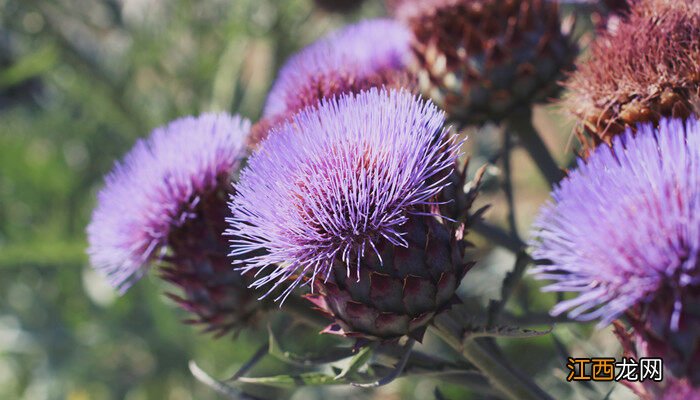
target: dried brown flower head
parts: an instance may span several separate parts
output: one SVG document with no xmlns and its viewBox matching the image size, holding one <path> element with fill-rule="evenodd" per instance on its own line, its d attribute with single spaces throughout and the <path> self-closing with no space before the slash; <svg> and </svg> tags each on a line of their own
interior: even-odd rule
<svg viewBox="0 0 700 400">
<path fill-rule="evenodd" d="M 661 117 L 685 118 L 698 111 L 700 83 L 700 2 L 695 0 L 686 2 L 673 0 L 640 0 L 633 4 L 628 18 L 621 20 L 616 29 L 601 33 L 591 46 L 589 58 L 578 65 L 578 71 L 571 76 L 567 84 L 570 91 L 564 102 L 567 109 L 582 122 L 577 132 L 586 150 L 603 143 L 610 143 L 611 138 L 625 129 L 644 122 L 657 123 Z"/>
<path fill-rule="evenodd" d="M 516 108 L 545 100 L 556 95 L 562 71 L 571 67 L 577 50 L 560 22 L 556 1 L 529 0 L 396 0 L 389 3 L 390 10 L 400 19 L 410 26 L 414 34 L 412 47 L 419 63 L 419 78 L 422 91 L 443 107 L 454 120 L 464 124 L 480 124 L 491 121 L 498 122 Z"/>
</svg>

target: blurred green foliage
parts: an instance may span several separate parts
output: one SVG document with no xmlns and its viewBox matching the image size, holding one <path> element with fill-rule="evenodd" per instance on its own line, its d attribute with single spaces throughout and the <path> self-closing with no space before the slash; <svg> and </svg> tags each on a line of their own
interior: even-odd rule
<svg viewBox="0 0 700 400">
<path fill-rule="evenodd" d="M 209 111 L 228 111 L 256 119 L 276 70 L 289 55 L 335 26 L 366 16 L 382 15 L 381 2 L 368 2 L 360 11 L 346 16 L 331 15 L 315 9 L 311 0 L 0 0 L 0 399 L 214 399 L 218 395 L 193 379 L 186 366 L 191 358 L 217 376 L 227 376 L 253 354 L 261 339 L 253 333 L 215 340 L 179 323 L 183 315 L 162 296 L 163 284 L 153 277 L 142 280 L 125 297 L 118 297 L 87 265 L 84 230 L 104 175 L 131 146 L 153 128 L 179 116 Z M 550 336 L 504 345 L 525 370 L 536 371 L 544 383 L 558 385 L 565 367 Z M 485 248 L 482 255 L 490 254 L 465 290 L 465 297 L 482 300 L 496 294 L 504 271 L 513 266 L 510 258 Z M 380 391 L 340 388 L 329 392 L 340 398 L 432 398 L 437 381 L 402 380 Z M 445 398 L 465 398 L 468 392 L 452 383 L 439 385 Z M 578 334 L 587 335 L 586 327 L 556 332 L 567 343 L 576 343 Z M 534 207 L 546 194 L 546 188 L 536 179 Z M 284 367 L 268 361 L 260 366 L 260 373 L 279 371 Z M 295 396 L 304 399 L 325 397 L 316 390 L 303 390 Z M 516 294 L 520 305 L 536 292 L 526 287 Z M 429 339 L 424 348 L 431 352 L 446 351 L 441 344 Z M 314 335 L 305 335 L 312 347 L 327 340 Z M 546 307 L 552 299 L 536 299 L 533 304 Z M 533 187 L 528 176 L 521 177 L 522 187 Z M 571 390 L 560 386 L 555 392 L 570 396 Z M 489 148 L 488 137 L 480 143 Z M 511 311 L 524 312 L 521 305 Z"/>
</svg>

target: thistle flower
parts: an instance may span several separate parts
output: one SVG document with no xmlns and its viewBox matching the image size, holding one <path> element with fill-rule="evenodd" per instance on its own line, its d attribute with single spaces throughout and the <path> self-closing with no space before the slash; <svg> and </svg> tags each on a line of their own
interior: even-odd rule
<svg viewBox="0 0 700 400">
<path fill-rule="evenodd" d="M 393 12 L 410 26 L 413 32 L 413 50 L 419 61 L 419 82 L 421 90 L 447 111 L 451 118 L 464 124 L 482 124 L 488 122 L 499 122 L 517 108 L 528 107 L 533 103 L 544 101 L 557 94 L 559 87 L 557 82 L 562 76 L 562 71 L 570 68 L 578 50 L 570 40 L 568 29 L 562 30 L 556 1 L 533 0 L 398 0 L 389 4 Z"/>
<path fill-rule="evenodd" d="M 591 44 L 590 57 L 578 66 L 578 71 L 572 75 L 566 85 L 570 91 L 564 102 L 568 110 L 582 122 L 577 134 L 587 151 L 602 143 L 610 143 L 613 136 L 638 124 L 647 122 L 658 123 L 661 117 L 687 118 L 698 110 L 700 89 L 700 3 L 669 0 L 640 0 L 633 3 L 628 17 L 620 22 L 613 31 L 604 32 Z"/>
<path fill-rule="evenodd" d="M 227 241 L 221 236 L 225 228 L 226 197 L 230 190 L 230 180 L 245 155 L 245 140 L 250 127 L 249 122 L 238 117 L 208 114 L 195 118 L 183 118 L 155 130 L 148 139 L 139 141 L 106 178 L 106 186 L 98 193 L 98 203 L 87 231 L 91 264 L 108 279 L 113 286 L 124 292 L 153 265 L 161 265 L 162 277 L 182 289 L 182 295 L 170 294 L 181 306 L 195 315 L 192 321 L 206 324 L 209 329 L 222 333 L 253 314 L 257 302 L 247 291 L 245 281 L 239 272 L 233 272 L 226 257 Z"/>
<path fill-rule="evenodd" d="M 256 137 L 264 138 L 271 127 L 282 122 L 295 113 L 306 107 L 317 105 L 322 99 L 331 99 L 339 95 L 358 92 L 374 87 L 411 87 L 412 76 L 408 69 L 411 54 L 410 49 L 410 32 L 400 24 L 394 21 L 383 19 L 363 21 L 334 32 L 305 48 L 289 59 L 280 71 L 267 98 L 261 122 L 255 127 Z"/>
<path fill-rule="evenodd" d="M 235 235 L 231 252 L 244 272 L 255 272 L 258 279 L 253 286 L 257 287 L 271 283 L 276 287 L 286 283 L 288 287 L 277 299 L 285 297 L 299 284 L 309 284 L 315 293 L 310 299 L 336 320 L 327 332 L 389 340 L 407 334 L 419 335 L 431 318 L 449 304 L 467 267 L 462 261 L 461 230 L 455 231 L 440 219 L 436 198 L 447 182 L 457 155 L 458 146 L 443 127 L 444 115 L 434 105 L 420 101 L 407 91 L 371 90 L 355 95 L 344 95 L 334 100 L 322 100 L 319 106 L 301 111 L 292 120 L 277 127 L 250 160 L 248 168 L 243 171 L 230 205 L 233 215 L 230 234 Z"/>
<path fill-rule="evenodd" d="M 548 260 L 548 264 L 532 269 L 538 278 L 556 281 L 543 289 L 547 291 L 579 292 L 577 297 L 559 303 L 551 312 L 556 315 L 569 310 L 569 317 L 581 320 L 599 319 L 602 326 L 624 316 L 648 345 L 648 356 L 663 356 L 667 367 L 679 378 L 688 377 L 695 384 L 700 383 L 700 375 L 696 368 L 693 377 L 691 366 L 700 359 L 700 320 L 696 314 L 700 299 L 700 125 L 695 118 L 686 121 L 661 119 L 658 130 L 649 124 L 639 126 L 636 136 L 631 129 L 613 139 L 612 148 L 600 147 L 586 161 L 580 160 L 577 166 L 553 193 L 553 200 L 543 208 L 535 224 L 535 233 L 540 239 L 532 243 L 534 259 Z"/>
</svg>

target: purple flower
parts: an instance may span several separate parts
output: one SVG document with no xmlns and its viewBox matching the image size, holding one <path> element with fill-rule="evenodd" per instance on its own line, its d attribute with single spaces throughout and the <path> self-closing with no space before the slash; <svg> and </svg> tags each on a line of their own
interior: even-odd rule
<svg viewBox="0 0 700 400">
<path fill-rule="evenodd" d="M 317 104 L 323 98 L 332 98 L 340 94 L 355 93 L 374 87 L 389 86 L 399 86 L 407 80 L 405 70 L 409 62 L 411 54 L 410 46 L 411 34 L 409 30 L 397 22 L 384 19 L 364 21 L 332 33 L 305 48 L 288 60 L 280 72 L 268 96 L 263 115 L 266 118 L 284 116 L 309 106 Z"/>
<path fill-rule="evenodd" d="M 149 263 L 164 254 L 173 229 L 181 226 L 193 216 L 193 210 L 204 196 L 223 185 L 230 186 L 230 176 L 237 169 L 242 158 L 245 154 L 245 141 L 250 125 L 248 121 L 236 116 L 206 114 L 197 118 L 189 117 L 177 120 L 164 127 L 156 129 L 148 139 L 138 141 L 122 162 L 117 164 L 107 177 L 105 187 L 98 193 L 98 202 L 87 230 L 89 245 L 88 251 L 92 265 L 106 276 L 113 286 L 124 291 L 146 271 Z"/>
<path fill-rule="evenodd" d="M 692 118 L 685 123 L 679 120 L 661 120 L 658 130 L 649 125 L 640 126 L 636 135 L 629 130 L 613 140 L 612 147 L 600 146 L 587 161 L 579 160 L 578 167 L 553 193 L 553 200 L 545 206 L 535 224 L 534 258 L 549 261 L 551 265 L 543 265 L 532 270 L 538 278 L 556 281 L 543 289 L 547 291 L 578 292 L 578 297 L 560 302 L 551 312 L 556 315 L 568 310 L 571 318 L 582 320 L 600 319 L 600 326 L 606 325 L 625 313 L 639 315 L 640 310 L 665 310 L 662 325 L 674 331 L 678 330 L 684 298 L 697 291 L 700 280 L 698 265 L 700 249 L 700 124 Z"/>
<path fill-rule="evenodd" d="M 272 282 L 275 288 L 291 278 L 290 286 L 277 298 L 285 297 L 308 276 L 312 284 L 315 279 L 327 279 L 333 261 L 337 259 L 346 264 L 348 276 L 352 267 L 359 268 L 359 261 L 366 252 L 374 252 L 381 258 L 375 247 L 376 242 L 381 239 L 397 246 L 406 247 L 405 224 L 410 214 L 419 214 L 427 205 L 434 204 L 434 198 L 446 184 L 456 158 L 458 146 L 443 127 L 445 115 L 431 103 L 421 101 L 408 92 L 372 89 L 357 95 L 345 95 L 333 100 L 323 100 L 317 108 L 309 108 L 296 115 L 292 120 L 273 129 L 270 136 L 250 159 L 248 168 L 243 171 L 230 205 L 233 215 L 228 233 L 233 235 L 231 255 L 245 260 L 236 262 L 244 272 L 255 270 L 257 279 L 252 286 L 259 287 Z"/>
</svg>

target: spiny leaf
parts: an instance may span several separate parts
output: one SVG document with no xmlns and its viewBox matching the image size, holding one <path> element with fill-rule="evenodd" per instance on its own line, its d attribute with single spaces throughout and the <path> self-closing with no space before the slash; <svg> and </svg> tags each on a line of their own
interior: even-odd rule
<svg viewBox="0 0 700 400">
<path fill-rule="evenodd" d="M 551 332 L 552 328 L 543 331 L 537 330 L 527 329 L 515 326 L 505 325 L 493 325 L 489 324 L 486 317 L 481 313 L 465 305 L 453 307 L 453 309 L 440 315 L 435 321 L 436 325 L 453 336 L 462 338 L 464 340 L 477 337 L 496 337 L 525 338 L 545 335 Z"/>
<path fill-rule="evenodd" d="M 521 327 L 507 326 L 499 326 L 487 327 L 475 327 L 470 331 L 465 332 L 465 337 L 499 337 L 522 338 L 542 336 L 548 334 L 552 331 L 551 327 L 544 331 L 520 328 Z"/>
</svg>

